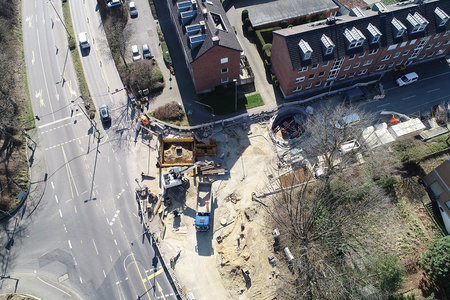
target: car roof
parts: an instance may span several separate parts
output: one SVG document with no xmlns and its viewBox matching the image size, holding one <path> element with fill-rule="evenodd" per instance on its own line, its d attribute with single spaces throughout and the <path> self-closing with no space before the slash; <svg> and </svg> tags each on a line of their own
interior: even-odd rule
<svg viewBox="0 0 450 300">
<path fill-rule="evenodd" d="M 149 49 L 148 44 L 143 44 L 142 48 L 145 50 L 148 50 Z"/>
<path fill-rule="evenodd" d="M 135 7 L 135 2 L 130 2 L 129 5 L 131 7 Z"/>
<path fill-rule="evenodd" d="M 137 52 L 138 50 L 138 49 L 137 45 L 132 45 L 132 50 L 133 52 Z"/>
<path fill-rule="evenodd" d="M 87 32 L 80 32 L 79 35 L 79 40 L 82 41 L 86 41 L 87 39 Z"/>
<path fill-rule="evenodd" d="M 409 79 L 417 78 L 418 77 L 417 73 L 413 72 L 409 73 L 404 76 Z"/>
<path fill-rule="evenodd" d="M 108 106 L 105 104 L 101 104 L 103 105 L 100 105 L 99 109 L 103 109 L 106 108 L 107 110 Z"/>
</svg>

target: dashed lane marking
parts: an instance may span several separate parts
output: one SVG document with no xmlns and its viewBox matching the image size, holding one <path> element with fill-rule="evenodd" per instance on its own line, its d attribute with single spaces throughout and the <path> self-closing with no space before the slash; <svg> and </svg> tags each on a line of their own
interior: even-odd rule
<svg viewBox="0 0 450 300">
<path fill-rule="evenodd" d="M 59 209 L 59 213 L 61 218 L 63 218 L 61 209 Z"/>
<path fill-rule="evenodd" d="M 56 203 L 60 203 L 58 201 L 58 198 L 56 194 L 55 197 Z"/>
<path fill-rule="evenodd" d="M 68 240 L 68 244 L 70 249 L 72 249 L 72 246 L 70 240 Z"/>
<path fill-rule="evenodd" d="M 61 143 L 45 148 L 45 151 L 53 149 L 65 145 L 69 143 L 71 143 L 78 140 L 88 137 L 90 135 L 87 135 L 80 137 Z"/>
</svg>

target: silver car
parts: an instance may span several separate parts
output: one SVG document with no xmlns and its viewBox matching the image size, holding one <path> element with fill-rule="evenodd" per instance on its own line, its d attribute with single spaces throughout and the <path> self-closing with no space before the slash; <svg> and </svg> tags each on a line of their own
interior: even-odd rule
<svg viewBox="0 0 450 300">
<path fill-rule="evenodd" d="M 137 61 L 141 59 L 141 54 L 140 56 L 139 50 L 137 45 L 133 45 L 132 48 L 132 55 L 133 61 Z"/>
<path fill-rule="evenodd" d="M 152 57 L 148 44 L 143 44 L 142 48 L 143 52 L 143 57 L 146 59 L 148 59 L 152 58 Z"/>
<path fill-rule="evenodd" d="M 133 18 L 138 16 L 138 12 L 136 8 L 135 2 L 130 2 L 129 5 L 130 16 Z"/>
</svg>

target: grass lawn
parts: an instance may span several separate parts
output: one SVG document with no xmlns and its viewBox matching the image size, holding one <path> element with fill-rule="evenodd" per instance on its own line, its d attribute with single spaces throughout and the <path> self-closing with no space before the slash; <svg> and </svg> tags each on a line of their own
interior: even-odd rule
<svg viewBox="0 0 450 300">
<path fill-rule="evenodd" d="M 411 140 L 409 143 L 405 142 L 396 146 L 395 149 L 395 153 L 399 159 L 403 162 L 414 161 L 423 157 L 430 154 L 443 150 L 449 147 L 450 140 L 447 143 L 447 139 L 450 139 L 450 132 L 449 133 L 433 138 L 426 142 L 423 142 L 419 140 Z"/>
<path fill-rule="evenodd" d="M 209 106 L 213 109 L 215 115 L 224 115 L 231 114 L 235 112 L 235 91 L 234 87 L 228 88 L 221 87 L 217 87 L 213 92 L 201 95 L 198 96 L 200 102 Z M 237 106 L 237 110 L 238 112 L 247 110 L 255 107 L 264 105 L 263 99 L 259 93 L 248 95 L 238 95 Z"/>
</svg>

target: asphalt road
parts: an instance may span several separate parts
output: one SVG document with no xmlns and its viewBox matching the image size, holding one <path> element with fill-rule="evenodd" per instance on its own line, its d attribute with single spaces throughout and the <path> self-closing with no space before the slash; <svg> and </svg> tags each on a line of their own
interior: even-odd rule
<svg viewBox="0 0 450 300">
<path fill-rule="evenodd" d="M 41 201 L 35 208 L 26 206 L 17 230 L 22 233 L 8 252 L 7 273 L 19 279 L 17 288 L 18 292 L 31 293 L 43 298 L 64 299 L 74 298 L 91 299 L 176 299 L 174 292 L 156 254 L 139 221 L 134 193 L 133 175 L 128 172 L 133 157 L 130 150 L 133 145 L 134 134 L 127 134 L 132 119 L 123 92 L 111 94 L 111 86 L 117 85 L 117 74 L 110 71 L 109 58 L 103 54 L 102 46 L 91 42 L 91 52 L 81 58 L 91 93 L 97 106 L 106 102 L 111 107 L 112 125 L 103 128 L 97 119 L 98 134 L 81 110 L 82 105 L 73 110 L 72 100 L 81 105 L 71 58 L 67 51 L 66 33 L 55 11 L 49 2 L 35 0 L 23 2 L 23 35 L 29 87 L 32 99 L 33 111 L 40 117 L 36 124 L 41 136 L 38 151 L 43 151 L 47 166 L 31 172 L 48 172 L 46 188 Z M 69 1 L 71 5 L 73 22 L 75 32 L 88 31 L 91 38 L 101 34 L 95 24 L 95 5 L 86 1 Z M 0 292 L 10 292 L 11 285 L 1 285 Z M 55 1 L 54 6 L 61 16 L 61 2 Z"/>
</svg>

